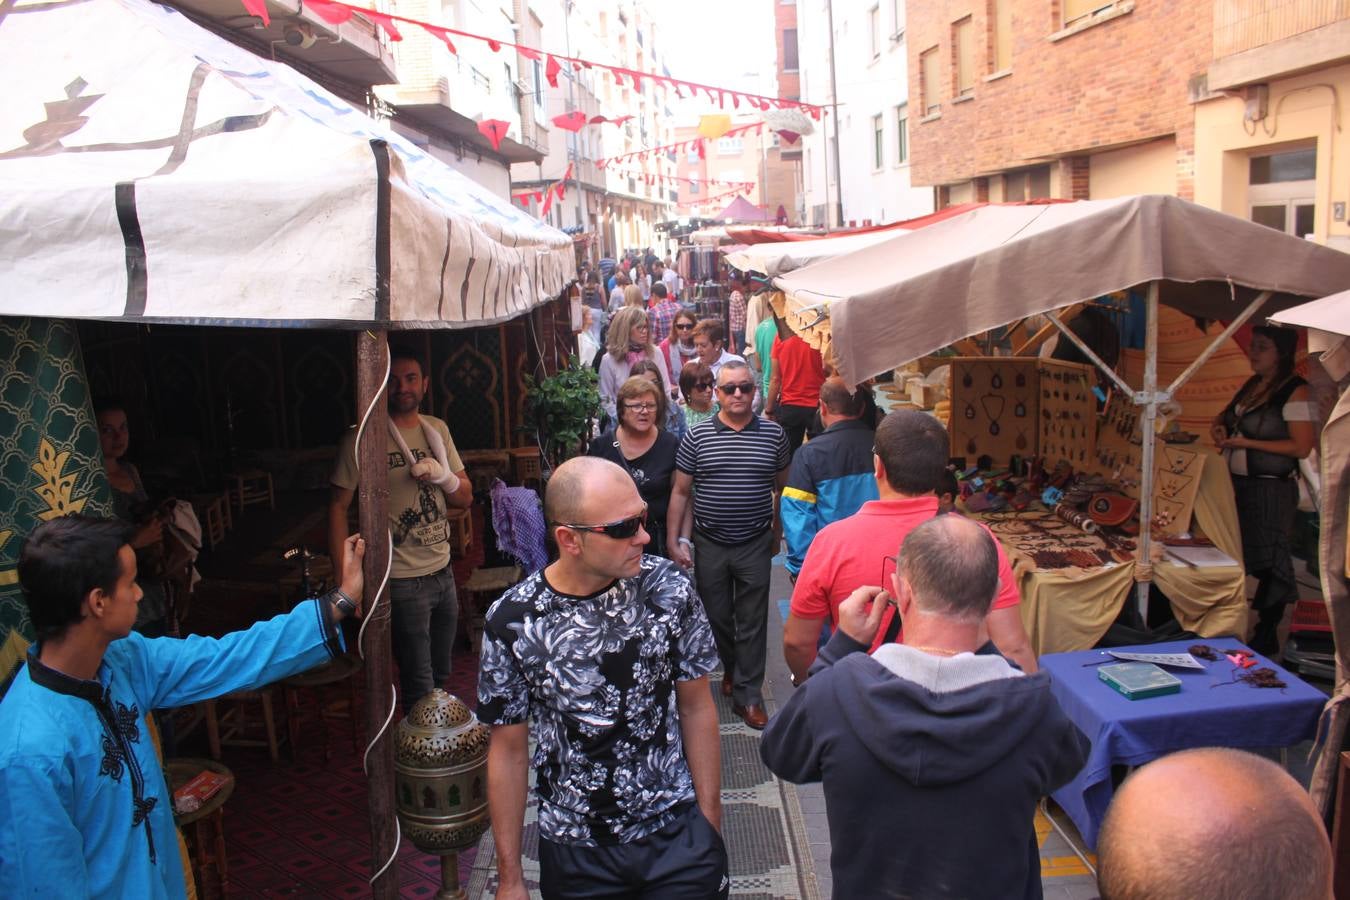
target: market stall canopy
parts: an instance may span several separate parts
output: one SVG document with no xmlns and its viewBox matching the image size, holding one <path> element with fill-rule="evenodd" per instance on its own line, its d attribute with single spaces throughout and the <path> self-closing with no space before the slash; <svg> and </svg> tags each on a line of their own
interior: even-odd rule
<svg viewBox="0 0 1350 900">
<path fill-rule="evenodd" d="M 726 256 L 728 264 L 741 271 L 757 272 L 770 277 L 775 277 L 823 260 L 855 251 L 896 237 L 897 230 L 867 232 L 808 240 L 793 240 L 749 245 Z"/>
<path fill-rule="evenodd" d="M 742 196 L 738 196 L 714 218 L 726 222 L 759 222 L 774 221 L 774 216 L 752 204 Z"/>
<path fill-rule="evenodd" d="M 781 276 L 774 282 L 786 293 L 789 323 L 810 340 L 827 327 L 841 374 L 850 385 L 936 350 L 966 336 L 1119 290 L 1159 281 L 1161 301 L 1190 315 L 1213 319 L 1234 318 L 1261 290 L 1274 292 L 1261 311 L 1265 314 L 1350 287 L 1350 255 L 1170 196 L 1150 195 L 1037 206 L 987 206 Z"/>
<path fill-rule="evenodd" d="M 1350 336 L 1350 289 L 1303 304 L 1282 310 L 1271 316 L 1271 321 L 1284 325 L 1295 326 L 1342 336 Z"/>
<path fill-rule="evenodd" d="M 0 67 L 8 87 L 0 119 L 0 249 L 7 263 L 0 275 L 0 314 L 213 324 L 423 327 L 459 327 L 506 320 L 556 296 L 576 274 L 572 238 L 535 220 L 284 64 L 262 59 L 201 28 L 172 9 L 137 0 L 93 0 L 71 3 L 18 0 L 0 13 Z"/>
</svg>

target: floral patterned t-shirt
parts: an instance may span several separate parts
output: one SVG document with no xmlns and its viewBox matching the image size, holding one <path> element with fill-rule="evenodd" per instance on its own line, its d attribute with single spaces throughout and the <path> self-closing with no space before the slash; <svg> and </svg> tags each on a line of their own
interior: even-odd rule
<svg viewBox="0 0 1350 900">
<path fill-rule="evenodd" d="M 696 796 L 682 746 L 675 683 L 704 676 L 717 666 L 715 645 L 702 603 L 686 575 L 671 561 L 645 554 L 639 576 L 619 580 L 597 594 L 581 598 L 554 591 L 541 570 L 507 592 L 488 610 L 482 642 L 477 716 L 491 726 L 528 722 L 536 746 L 533 756 L 541 835 L 556 843 L 589 846 L 633 842 L 657 831 L 673 818 L 672 809 Z"/>
</svg>

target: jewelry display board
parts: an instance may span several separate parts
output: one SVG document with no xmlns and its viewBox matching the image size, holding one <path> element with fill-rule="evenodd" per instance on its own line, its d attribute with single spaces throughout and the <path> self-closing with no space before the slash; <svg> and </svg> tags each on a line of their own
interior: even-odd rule
<svg viewBox="0 0 1350 900">
<path fill-rule="evenodd" d="M 987 455 L 1004 466 L 1013 455 L 1028 457 L 1037 455 L 1039 395 L 1036 358 L 973 357 L 954 357 L 947 360 L 951 366 L 950 384 L 951 414 L 949 429 L 951 456 L 966 456 L 972 464 L 978 456 Z"/>
<path fill-rule="evenodd" d="M 1070 569 L 1091 569 L 1112 564 L 1133 562 L 1135 545 L 1133 540 L 1109 538 L 1099 533 L 1090 534 L 1046 511 L 1007 512 L 969 514 L 989 527 L 1010 555 L 1025 557 L 1035 571 Z"/>
<path fill-rule="evenodd" d="M 1086 468 L 1095 457 L 1097 424 L 1096 400 L 1091 388 L 1095 382 L 1092 367 L 1088 365 L 1039 358 L 1036 362 L 1039 400 L 1038 437 L 1037 452 L 1047 470 L 1066 460 L 1075 470 Z"/>
<path fill-rule="evenodd" d="M 1155 445 L 1154 525 L 1167 535 L 1179 534 L 1189 529 L 1206 455 L 1198 444 L 1170 444 L 1158 438 Z M 1138 500 L 1142 461 L 1141 411 L 1128 397 L 1117 392 L 1112 394 L 1103 413 L 1091 470 L 1120 485 L 1124 493 Z"/>
</svg>

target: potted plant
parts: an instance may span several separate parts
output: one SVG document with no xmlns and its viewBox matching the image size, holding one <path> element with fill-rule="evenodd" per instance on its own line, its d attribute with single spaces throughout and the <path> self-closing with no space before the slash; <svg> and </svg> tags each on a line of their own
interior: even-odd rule
<svg viewBox="0 0 1350 900">
<path fill-rule="evenodd" d="M 598 376 L 590 366 L 581 366 L 574 354 L 569 358 L 568 365 L 555 374 L 536 381 L 532 376 L 526 376 L 526 391 L 524 414 L 525 430 L 533 433 L 550 469 L 579 452 L 591 431 L 592 421 L 600 415 L 602 410 L 598 388 Z"/>
</svg>

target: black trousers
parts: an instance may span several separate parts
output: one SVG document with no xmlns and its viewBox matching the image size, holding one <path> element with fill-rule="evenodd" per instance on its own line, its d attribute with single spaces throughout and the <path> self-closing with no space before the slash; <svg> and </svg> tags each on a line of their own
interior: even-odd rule
<svg viewBox="0 0 1350 900">
<path fill-rule="evenodd" d="M 559 844 L 540 837 L 539 849 L 541 894 L 545 900 L 629 900 L 707 900 L 729 896 L 728 857 L 722 838 L 702 814 L 695 802 L 677 808 L 677 815 L 668 825 L 643 839 L 623 844 L 589 847 Z"/>
<path fill-rule="evenodd" d="M 790 453 L 794 453 L 802 444 L 808 428 L 817 412 L 817 406 L 800 406 L 781 404 L 775 412 L 775 419 L 784 429 L 788 437 Z"/>
</svg>

